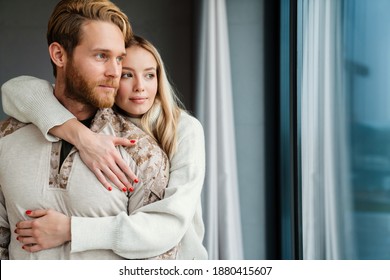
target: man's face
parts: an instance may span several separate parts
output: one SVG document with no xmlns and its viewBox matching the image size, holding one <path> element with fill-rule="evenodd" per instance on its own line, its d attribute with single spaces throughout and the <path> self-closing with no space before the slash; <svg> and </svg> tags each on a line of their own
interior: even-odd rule
<svg viewBox="0 0 390 280">
<path fill-rule="evenodd" d="M 82 27 L 82 33 L 80 43 L 74 50 L 72 57 L 68 59 L 65 69 L 65 82 L 66 88 L 65 93 L 67 97 L 84 104 L 99 108 L 111 107 L 114 103 L 115 97 L 119 86 L 119 82 L 121 74 L 121 62 L 125 54 L 124 39 L 120 30 L 115 24 L 98 21 L 90 21 Z"/>
</svg>

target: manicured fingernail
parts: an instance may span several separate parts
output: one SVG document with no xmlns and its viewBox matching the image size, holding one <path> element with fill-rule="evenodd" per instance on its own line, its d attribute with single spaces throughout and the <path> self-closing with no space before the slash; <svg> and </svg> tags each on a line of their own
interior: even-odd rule
<svg viewBox="0 0 390 280">
<path fill-rule="evenodd" d="M 112 187 L 108 187 L 108 191 L 112 191 Z"/>
<path fill-rule="evenodd" d="M 26 210 L 25 214 L 26 213 L 28 215 L 29 215 L 33 212 L 30 210 Z"/>
<path fill-rule="evenodd" d="M 140 181 L 136 178 L 135 180 L 134 178 L 134 182 L 137 183 Z"/>
<path fill-rule="evenodd" d="M 15 228 L 14 233 L 17 233 L 17 230 Z"/>
<path fill-rule="evenodd" d="M 132 188 L 131 186 L 128 190 L 131 192 L 135 191 L 134 190 L 133 186 Z"/>
<path fill-rule="evenodd" d="M 137 141 L 133 139 L 131 140 L 130 141 L 131 144 L 135 144 L 136 142 Z"/>
<path fill-rule="evenodd" d="M 25 249 L 25 246 L 22 246 L 22 249 Z"/>
<path fill-rule="evenodd" d="M 126 186 L 125 188 L 124 186 L 122 189 L 123 192 L 126 192 L 127 190 Z"/>
<path fill-rule="evenodd" d="M 19 238 L 19 236 L 15 239 L 19 241 L 20 236 Z"/>
</svg>

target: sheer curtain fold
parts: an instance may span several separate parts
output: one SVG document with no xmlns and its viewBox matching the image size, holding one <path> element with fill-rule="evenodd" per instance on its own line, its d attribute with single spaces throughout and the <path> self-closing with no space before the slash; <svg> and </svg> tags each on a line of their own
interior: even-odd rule
<svg viewBox="0 0 390 280">
<path fill-rule="evenodd" d="M 343 58 L 342 53 L 342 1 L 336 0 L 302 0 L 303 16 L 303 49 L 301 106 L 302 174 L 303 252 L 304 259 L 348 259 L 353 258 L 351 234 L 352 224 L 351 194 L 350 190 L 347 145 L 346 107 Z"/>
<path fill-rule="evenodd" d="M 243 259 L 241 224 L 239 201 L 234 125 L 229 46 L 226 7 L 225 0 L 203 0 L 201 7 L 201 28 L 199 36 L 199 55 L 198 59 L 196 115 L 203 125 L 205 131 L 206 151 L 206 175 L 203 196 L 203 208 L 206 231 L 205 236 L 205 245 L 208 251 L 210 259 Z"/>
</svg>

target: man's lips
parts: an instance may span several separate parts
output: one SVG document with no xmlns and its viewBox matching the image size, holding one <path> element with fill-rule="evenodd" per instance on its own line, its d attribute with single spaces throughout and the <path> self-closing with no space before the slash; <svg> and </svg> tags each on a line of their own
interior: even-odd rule
<svg viewBox="0 0 390 280">
<path fill-rule="evenodd" d="M 111 85 L 100 85 L 98 86 L 104 90 L 110 90 L 115 91 L 119 88 Z"/>
</svg>

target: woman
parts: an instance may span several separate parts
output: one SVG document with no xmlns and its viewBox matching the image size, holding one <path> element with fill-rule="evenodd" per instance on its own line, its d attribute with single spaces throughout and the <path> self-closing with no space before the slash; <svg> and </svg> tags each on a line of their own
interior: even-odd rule
<svg viewBox="0 0 390 280">
<path fill-rule="evenodd" d="M 127 54 L 123 61 L 121 82 L 116 99 L 115 110 L 131 118 L 133 122 L 157 140 L 169 157 L 171 165 L 169 183 L 163 200 L 141 207 L 126 217 L 110 217 L 109 223 L 120 223 L 119 234 L 128 237 L 128 241 L 120 244 L 106 244 L 104 235 L 115 233 L 104 230 L 91 232 L 93 228 L 108 229 L 107 217 L 95 218 L 71 217 L 72 223 L 86 224 L 82 232 L 71 232 L 72 252 L 105 248 L 114 250 L 117 254 L 129 259 L 142 258 L 149 258 L 162 253 L 178 245 L 177 259 L 207 259 L 207 253 L 202 244 L 204 229 L 201 208 L 201 192 L 204 178 L 205 166 L 204 138 L 201 124 L 181 108 L 172 88 L 168 81 L 162 60 L 158 52 L 150 42 L 136 36 L 128 43 Z M 51 133 L 75 145 L 79 150 L 85 162 L 107 189 L 111 188 L 104 175 L 119 187 L 124 188 L 127 183 L 124 174 L 115 179 L 122 171 L 131 177 L 132 172 L 126 169 L 114 148 L 114 144 L 126 144 L 125 140 L 101 135 L 95 135 L 75 119 L 65 119 L 61 121 L 62 125 L 58 125 L 58 120 L 51 122 L 44 113 L 47 106 L 58 106 L 57 110 L 65 110 L 58 102 L 48 98 L 53 95 L 51 90 L 44 90 L 47 84 L 41 84 L 40 80 L 31 79 L 26 82 L 8 87 L 3 87 L 4 110 L 10 115 L 22 120 L 34 116 L 31 120 L 46 134 L 50 129 Z M 61 230 L 60 221 L 64 219 L 63 214 L 50 210 L 39 209 L 26 211 L 27 215 L 35 220 L 20 221 L 17 225 L 18 239 L 27 251 L 33 252 L 54 247 L 67 241 L 62 238 L 64 234 Z M 20 112 L 21 104 L 36 108 L 33 113 L 28 110 Z M 25 89 L 34 88 L 34 94 L 25 95 Z M 11 92 L 5 88 L 17 88 L 18 90 Z M 18 83 L 12 80 L 6 83 Z M 38 84 L 39 89 L 35 89 Z"/>
</svg>

